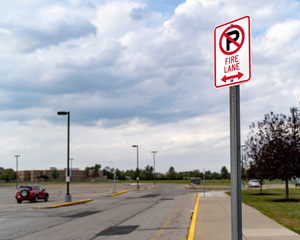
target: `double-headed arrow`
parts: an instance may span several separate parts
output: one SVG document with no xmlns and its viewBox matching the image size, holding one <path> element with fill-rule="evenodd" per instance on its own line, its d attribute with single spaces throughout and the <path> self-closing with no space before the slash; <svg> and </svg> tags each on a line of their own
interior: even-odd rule
<svg viewBox="0 0 300 240">
<path fill-rule="evenodd" d="M 240 72 L 238 72 L 238 74 L 232 76 L 228 76 L 228 78 L 225 74 L 224 76 L 221 80 L 226 83 L 227 80 L 232 80 L 230 79 L 236 78 L 240 79 L 244 74 Z"/>
</svg>

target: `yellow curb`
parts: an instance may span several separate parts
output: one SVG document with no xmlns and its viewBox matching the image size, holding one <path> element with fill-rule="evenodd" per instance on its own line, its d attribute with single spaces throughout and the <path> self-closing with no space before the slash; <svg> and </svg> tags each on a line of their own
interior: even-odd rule
<svg viewBox="0 0 300 240">
<path fill-rule="evenodd" d="M 83 200 L 71 202 L 59 204 L 49 206 L 41 207 L 33 207 L 33 209 L 40 209 L 55 208 L 65 206 L 67 206 L 77 204 L 83 203 L 94 200 L 92 199 L 86 199 L 84 200 Z"/>
<path fill-rule="evenodd" d="M 124 191 L 112 194 L 108 195 L 110 196 L 114 196 L 119 195 L 125 193 L 127 193 L 129 191 L 127 190 Z"/>
<path fill-rule="evenodd" d="M 157 188 L 159 186 L 150 186 L 152 187 L 148 187 L 151 188 Z"/>
<path fill-rule="evenodd" d="M 193 214 L 193 215 L 189 231 L 189 234 L 187 240 L 192 240 L 194 239 L 195 229 L 196 222 L 197 216 L 198 207 L 200 195 L 200 193 L 198 193 L 198 195 L 194 209 Z"/>
<path fill-rule="evenodd" d="M 136 190 L 139 191 L 147 190 L 147 187 L 139 189 Z"/>
</svg>

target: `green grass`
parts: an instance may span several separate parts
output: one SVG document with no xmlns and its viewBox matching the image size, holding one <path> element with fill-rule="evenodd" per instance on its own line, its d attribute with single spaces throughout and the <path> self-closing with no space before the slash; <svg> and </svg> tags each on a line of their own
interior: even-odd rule
<svg viewBox="0 0 300 240">
<path fill-rule="evenodd" d="M 192 182 L 189 180 L 156 180 L 156 183 L 161 184 L 189 184 Z M 219 180 L 205 180 L 205 185 L 230 185 L 230 180 L 223 180 L 225 181 Z M 81 183 L 92 183 L 96 184 L 107 183 L 113 183 L 113 180 L 109 181 L 94 181 L 96 182 L 88 181 L 75 181 L 71 182 L 74 184 Z M 67 182 L 63 181 L 47 181 L 43 182 L 34 182 L 36 184 L 46 185 L 49 184 L 64 184 Z M 0 183 L 0 187 L 5 186 L 12 186 L 16 185 L 15 181 L 10 183 Z M 149 184 L 154 183 L 154 180 L 141 180 L 138 182 L 143 183 L 147 183 Z M 136 180 L 131 181 L 119 180 L 121 181 L 117 181 L 117 183 L 136 183 Z M 20 182 L 19 181 L 18 185 L 25 184 L 33 184 L 33 182 Z M 203 179 L 201 182 L 201 186 L 203 186 Z"/>
<path fill-rule="evenodd" d="M 205 185 L 211 185 L 212 187 L 215 185 L 226 185 L 230 186 L 230 180 L 226 179 L 227 180 L 205 180 Z M 166 184 L 189 184 L 192 182 L 189 180 L 156 180 L 157 183 Z M 109 181 L 94 181 L 96 182 L 88 181 L 75 181 L 71 182 L 74 184 L 79 183 L 91 183 L 95 184 L 108 183 L 113 183 L 113 180 Z M 45 185 L 50 184 L 64 184 L 67 182 L 63 181 L 47 181 L 43 182 L 38 182 L 37 184 Z M 284 184 L 284 182 L 277 180 L 269 181 L 265 180 L 264 183 L 265 185 L 276 184 Z M 13 182 L 11 183 L 0 183 L 0 187 L 9 186 L 13 186 L 16 184 Z M 143 183 L 147 183 L 149 184 L 154 183 L 154 180 L 141 180 L 138 182 Z M 121 181 L 117 181 L 117 183 L 136 183 L 136 180 L 131 181 L 119 180 Z M 29 183 L 27 184 L 31 184 L 34 182 L 28 182 L 24 183 L 24 182 L 19 183 L 19 185 Z M 202 187 L 204 182 L 202 178 L 201 185 Z M 247 181 L 245 181 L 244 184 L 247 185 Z M 295 182 L 290 182 L 293 183 Z"/>
<path fill-rule="evenodd" d="M 300 234 L 300 202 L 298 202 L 300 199 L 300 189 L 292 188 L 294 189 L 289 189 L 289 200 L 285 200 L 285 189 L 263 189 L 262 195 L 259 194 L 259 190 L 242 190 L 242 199 L 243 203 L 253 207 L 280 224 L 299 234 Z"/>
</svg>

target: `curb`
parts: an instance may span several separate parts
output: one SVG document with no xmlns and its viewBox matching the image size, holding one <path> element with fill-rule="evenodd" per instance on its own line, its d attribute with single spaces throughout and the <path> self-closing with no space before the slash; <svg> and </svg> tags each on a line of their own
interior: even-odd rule
<svg viewBox="0 0 300 240">
<path fill-rule="evenodd" d="M 87 199 L 83 200 L 77 201 L 65 203 L 53 205 L 44 207 L 33 207 L 33 209 L 43 209 L 54 208 L 66 206 L 77 204 L 84 203 L 89 201 L 93 201 L 93 199 Z"/>
<path fill-rule="evenodd" d="M 159 186 L 155 185 L 157 186 L 152 186 L 148 188 L 157 188 Z"/>
<path fill-rule="evenodd" d="M 127 193 L 129 191 L 127 190 L 124 191 L 112 194 L 109 195 L 110 197 L 118 195 L 125 193 Z"/>
<path fill-rule="evenodd" d="M 138 189 L 135 191 L 141 191 L 149 189 L 146 187 L 144 188 Z"/>
<path fill-rule="evenodd" d="M 189 232 L 187 240 L 193 240 L 194 238 L 195 232 L 195 228 L 197 216 L 198 207 L 200 195 L 200 193 L 198 193 L 198 195 L 195 206 L 193 212 L 192 220 L 190 226 Z"/>
</svg>

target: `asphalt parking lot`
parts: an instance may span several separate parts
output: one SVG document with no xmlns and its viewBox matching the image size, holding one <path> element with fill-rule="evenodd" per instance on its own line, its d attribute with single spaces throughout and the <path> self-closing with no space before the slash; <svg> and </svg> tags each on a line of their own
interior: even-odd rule
<svg viewBox="0 0 300 240">
<path fill-rule="evenodd" d="M 84 200 L 82 199 L 93 198 L 93 201 L 87 203 L 57 208 L 43 209 L 34 209 L 37 207 L 47 206 L 64 202 L 64 198 L 66 191 L 66 185 L 48 184 L 41 185 L 49 192 L 49 201 L 47 202 L 40 200 L 36 203 L 30 203 L 28 200 L 18 204 L 14 198 L 15 191 L 15 187 L 0 187 L 0 239 L 85 239 L 128 239 L 132 240 L 137 239 L 186 239 L 187 237 L 191 220 L 191 210 L 193 210 L 195 204 L 197 193 L 187 189 L 182 185 L 162 184 L 155 188 L 146 188 L 152 185 L 141 185 L 141 191 L 136 191 L 136 186 L 128 184 L 117 184 L 117 191 L 129 190 L 127 193 L 112 197 L 108 197 L 113 187 L 113 184 L 70 184 L 70 192 L 73 201 Z"/>
</svg>

